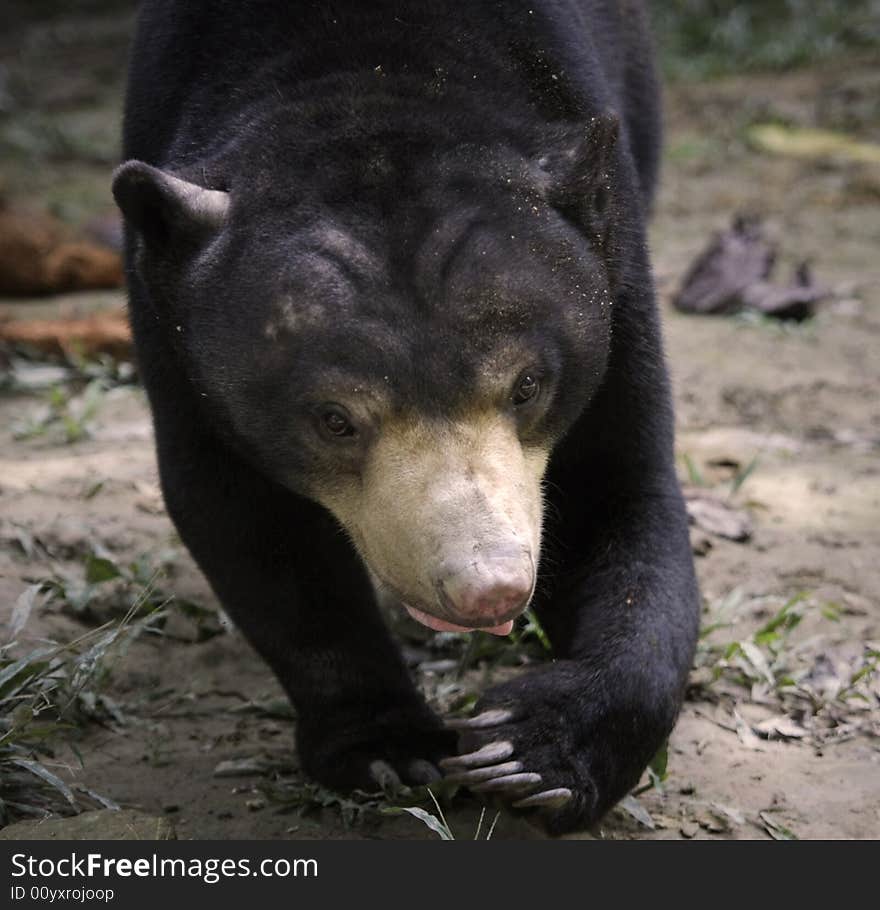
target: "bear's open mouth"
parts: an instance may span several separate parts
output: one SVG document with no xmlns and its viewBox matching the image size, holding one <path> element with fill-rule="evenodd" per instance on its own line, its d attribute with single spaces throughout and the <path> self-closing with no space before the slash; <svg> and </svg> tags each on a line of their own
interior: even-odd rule
<svg viewBox="0 0 880 910">
<path fill-rule="evenodd" d="M 513 626 L 513 619 L 496 626 L 475 628 L 461 626 L 445 621 L 419 610 L 404 603 L 403 605 L 412 618 L 434 631 L 447 632 L 466 632 L 481 631 L 500 636 L 506 636 L 511 633 Z"/>
</svg>

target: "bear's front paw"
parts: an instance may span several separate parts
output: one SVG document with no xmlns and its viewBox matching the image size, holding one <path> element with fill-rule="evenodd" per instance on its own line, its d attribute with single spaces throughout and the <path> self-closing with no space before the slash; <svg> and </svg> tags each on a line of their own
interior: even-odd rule
<svg viewBox="0 0 880 910">
<path fill-rule="evenodd" d="M 298 750 L 303 768 L 310 776 L 329 788 L 343 792 L 358 789 L 371 792 L 381 789 L 394 791 L 402 785 L 426 785 L 442 778 L 438 766 L 440 759 L 454 752 L 455 734 L 422 716 L 411 717 L 395 712 L 393 717 L 373 718 L 359 722 L 313 725 L 300 725 L 298 732 Z"/>
<path fill-rule="evenodd" d="M 590 826 L 635 784 L 653 752 L 656 735 L 653 724 L 643 725 L 645 715 L 640 711 L 609 709 L 576 666 L 563 661 L 490 689 L 480 701 L 472 718 L 448 721 L 448 726 L 459 732 L 459 754 L 440 763 L 450 781 L 467 786 L 471 791 L 499 799 L 510 808 L 528 811 L 552 835 Z"/>
</svg>

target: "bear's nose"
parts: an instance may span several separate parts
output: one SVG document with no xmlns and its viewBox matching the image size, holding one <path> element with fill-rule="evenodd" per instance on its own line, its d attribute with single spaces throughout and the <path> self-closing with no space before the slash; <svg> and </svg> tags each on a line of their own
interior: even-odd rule
<svg viewBox="0 0 880 910">
<path fill-rule="evenodd" d="M 448 568 L 437 581 L 437 591 L 444 609 L 463 625 L 480 628 L 496 626 L 519 615 L 528 604 L 534 587 L 534 568 L 530 553 L 513 556 L 490 556 L 481 558 L 461 568 Z"/>
</svg>

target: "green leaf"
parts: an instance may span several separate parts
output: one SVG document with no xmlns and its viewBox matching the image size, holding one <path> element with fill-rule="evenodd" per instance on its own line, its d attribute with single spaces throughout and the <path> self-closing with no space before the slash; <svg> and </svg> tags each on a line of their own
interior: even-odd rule
<svg viewBox="0 0 880 910">
<path fill-rule="evenodd" d="M 691 484 L 695 486 L 704 487 L 708 486 L 707 482 L 696 464 L 687 453 L 683 453 L 682 458 L 686 467 Z"/>
<path fill-rule="evenodd" d="M 76 788 L 79 792 L 83 793 L 100 804 L 105 808 L 115 811 L 119 811 L 121 809 L 120 805 L 111 799 L 82 785 L 78 785 Z"/>
<path fill-rule="evenodd" d="M 10 763 L 23 768 L 40 778 L 60 792 L 71 805 L 76 807 L 76 800 L 74 794 L 67 785 L 59 778 L 50 772 L 42 765 L 37 762 L 24 759 L 12 759 Z"/>
<path fill-rule="evenodd" d="M 75 728 L 70 724 L 61 724 L 57 722 L 50 722 L 52 723 L 29 724 L 23 729 L 17 729 L 17 733 L 27 740 L 28 743 L 34 743 L 58 736 L 59 732 L 66 730 L 72 730 Z"/>
<path fill-rule="evenodd" d="M 36 601 L 37 597 L 43 588 L 43 584 L 40 582 L 27 587 L 17 599 L 13 608 L 8 628 L 9 640 L 14 639 L 27 623 Z"/>
<path fill-rule="evenodd" d="M 659 783 L 665 781 L 668 775 L 668 739 L 666 739 L 649 764 L 649 770 L 656 778 Z"/>
<path fill-rule="evenodd" d="M 90 553 L 86 560 L 85 567 L 85 573 L 86 581 L 90 584 L 97 584 L 111 580 L 120 577 L 122 573 L 113 561 L 105 557 L 100 557 Z"/>
<path fill-rule="evenodd" d="M 731 496 L 735 495 L 739 490 L 758 465 L 760 459 L 757 454 L 745 468 L 736 475 L 733 480 L 731 485 L 730 492 Z"/>
<path fill-rule="evenodd" d="M 20 659 L 9 664 L 0 671 L 0 699 L 8 698 L 15 694 L 25 682 L 33 677 L 41 675 L 49 668 L 49 662 L 43 659 L 53 651 L 44 649 L 32 653 Z"/>
<path fill-rule="evenodd" d="M 47 395 L 48 402 L 53 408 L 60 409 L 68 402 L 68 395 L 63 386 L 53 386 L 49 391 Z"/>
<path fill-rule="evenodd" d="M 640 802 L 634 796 L 630 795 L 620 801 L 619 806 L 623 810 L 643 826 L 651 830 L 655 830 L 655 824 L 650 814 Z"/>
<path fill-rule="evenodd" d="M 533 610 L 529 607 L 524 613 L 527 623 L 522 634 L 523 637 L 530 634 L 536 637 L 545 651 L 552 652 L 552 646 L 550 640 Z"/>
<path fill-rule="evenodd" d="M 399 814 L 403 812 L 407 813 L 420 820 L 431 830 L 438 834 L 442 840 L 454 840 L 455 838 L 449 828 L 438 818 L 423 809 L 416 807 L 397 807 L 389 809 L 383 810 L 383 814 Z"/>
<path fill-rule="evenodd" d="M 760 811 L 759 816 L 764 823 L 765 831 L 775 840 L 799 840 L 798 836 L 790 829 L 775 819 L 767 811 Z"/>
<path fill-rule="evenodd" d="M 796 627 L 800 622 L 802 618 L 800 613 L 793 610 L 800 603 L 806 599 L 806 594 L 802 592 L 788 600 L 775 616 L 770 619 L 767 623 L 756 632 L 755 636 L 756 640 L 759 636 L 765 636 L 777 630 L 781 627 L 784 627 L 785 631 L 789 631 Z"/>
<path fill-rule="evenodd" d="M 714 632 L 724 628 L 728 628 L 732 625 L 730 622 L 718 621 L 701 627 L 699 634 L 701 640 L 706 638 L 713 634 Z"/>
<path fill-rule="evenodd" d="M 768 646 L 781 638 L 780 633 L 773 631 L 775 632 L 759 632 L 755 634 L 755 644 L 763 646 Z"/>
</svg>

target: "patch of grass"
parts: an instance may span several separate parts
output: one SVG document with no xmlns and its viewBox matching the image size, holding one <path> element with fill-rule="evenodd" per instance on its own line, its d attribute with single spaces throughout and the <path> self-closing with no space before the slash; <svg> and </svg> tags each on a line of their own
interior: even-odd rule
<svg viewBox="0 0 880 910">
<path fill-rule="evenodd" d="M 38 603 L 42 585 L 35 585 L 24 592 L 14 607 L 9 631 L 11 640 L 0 647 L 0 827 L 26 816 L 42 816 L 59 811 L 74 813 L 84 808 L 81 794 L 70 788 L 52 769 L 59 745 L 65 743 L 77 754 L 69 734 L 90 720 L 118 720 L 118 709 L 103 692 L 113 664 L 143 631 L 154 631 L 159 614 L 155 611 L 135 619 L 141 605 L 137 601 L 121 621 L 106 624 L 66 644 L 48 642 L 23 654 L 15 639 L 25 628 L 30 614 Z M 113 806 L 111 801 L 86 791 L 87 796 L 105 806 Z"/>
<path fill-rule="evenodd" d="M 351 828 L 371 818 L 376 820 L 384 810 L 391 808 L 384 793 L 378 792 L 372 793 L 356 790 L 348 794 L 341 794 L 313 782 L 296 777 L 275 777 L 260 784 L 259 789 L 269 802 L 282 811 L 293 811 L 300 818 L 305 818 L 328 808 L 338 814 L 346 828 Z"/>
<path fill-rule="evenodd" d="M 68 444 L 74 443 L 88 437 L 90 425 L 94 418 L 107 391 L 106 383 L 101 379 L 93 379 L 78 393 L 65 386 L 57 385 L 50 388 L 45 397 L 45 404 L 26 420 L 18 424 L 13 431 L 14 438 L 20 440 L 47 437 L 57 439 Z"/>
<path fill-rule="evenodd" d="M 746 481 L 755 470 L 760 462 L 760 455 L 755 455 L 745 467 L 738 471 L 732 480 L 729 493 L 731 497 L 737 494 Z"/>
<path fill-rule="evenodd" d="M 45 163 L 73 160 L 87 164 L 110 166 L 118 159 L 116 125 L 112 118 L 95 115 L 91 116 L 81 111 L 44 113 L 37 111 L 20 111 L 16 118 L 0 123 L 0 152 L 5 160 L 34 161 Z"/>
<path fill-rule="evenodd" d="M 125 360 L 119 360 L 107 353 L 101 352 L 87 355 L 72 349 L 64 355 L 64 361 L 71 371 L 74 378 L 85 382 L 100 380 L 108 388 L 136 383 L 137 379 L 136 369 L 132 362 Z"/>
<path fill-rule="evenodd" d="M 540 648 L 540 654 L 544 659 L 548 659 L 552 651 L 552 645 L 543 627 L 533 609 L 529 608 L 524 612 L 522 621 L 515 626 L 511 636 L 514 644 L 520 646 L 528 646 L 536 643 Z"/>
<path fill-rule="evenodd" d="M 730 319 L 739 328 L 756 330 L 772 336 L 781 337 L 796 337 L 802 339 L 814 341 L 818 339 L 816 320 L 816 316 L 811 316 L 800 321 L 789 319 L 781 319 L 753 310 L 743 310 L 731 315 Z"/>
<path fill-rule="evenodd" d="M 204 641 L 223 632 L 217 611 L 169 593 L 161 583 L 167 576 L 176 554 L 168 550 L 143 555 L 131 562 L 122 562 L 100 544 L 93 543 L 90 551 L 84 554 L 81 571 L 73 573 L 57 569 L 50 577 L 40 580 L 39 584 L 46 595 L 46 604 L 87 621 L 100 622 L 107 618 L 126 614 L 133 599 L 139 604 L 137 615 L 145 615 L 161 609 L 161 615 L 155 620 L 156 626 L 163 629 L 174 612 L 195 628 L 193 636 L 197 641 Z"/>
<path fill-rule="evenodd" d="M 392 788 L 370 792 L 355 790 L 343 795 L 312 781 L 297 776 L 277 772 L 258 784 L 257 789 L 268 802 L 280 810 L 293 812 L 302 820 L 326 810 L 336 813 L 346 828 L 379 823 L 386 817 L 408 814 L 420 820 L 443 839 L 455 839 L 442 811 L 438 798 L 449 799 L 459 788 L 441 780 L 429 787 L 409 787 L 402 785 Z M 497 814 L 488 831 L 485 839 L 490 839 L 498 818 Z M 484 819 L 481 813 L 475 837 L 479 839 Z M 415 805 L 403 806 L 398 804 L 402 798 L 411 801 Z"/>
<path fill-rule="evenodd" d="M 868 695 L 861 688 L 864 684 L 868 684 L 880 670 L 880 650 L 870 645 L 866 644 L 861 665 L 854 669 L 846 683 L 837 693 L 836 700 L 844 702 L 854 699 L 870 705 L 871 701 Z"/>
<path fill-rule="evenodd" d="M 473 710 L 480 693 L 499 679 L 529 664 L 549 660 L 551 656 L 551 643 L 536 614 L 530 609 L 516 620 L 510 636 L 501 637 L 482 632 L 464 633 L 436 633 L 419 640 L 422 649 L 431 652 L 431 658 L 417 662 L 418 683 L 424 695 L 439 714 L 465 715 Z M 433 659 L 434 654 L 442 659 Z"/>
<path fill-rule="evenodd" d="M 107 394 L 111 389 L 136 382 L 136 370 L 131 362 L 117 360 L 107 354 L 84 356 L 71 349 L 61 358 L 22 348 L 9 361 L 7 368 L 0 370 L 0 391 L 19 392 L 41 391 L 44 401 L 33 413 L 13 426 L 13 437 L 20 440 L 42 438 L 52 442 L 71 444 L 89 437 L 92 424 Z"/>
<path fill-rule="evenodd" d="M 711 684 L 724 677 L 748 688 L 754 683 L 765 683 L 775 691 L 791 682 L 785 660 L 787 636 L 801 623 L 808 602 L 806 594 L 800 593 L 785 602 L 775 615 L 756 631 L 746 638 L 721 644 L 708 641 L 712 633 L 723 626 L 724 622 L 713 623 L 708 630 L 704 630 L 698 645 L 696 663 L 697 667 L 710 667 L 712 675 Z"/>
<path fill-rule="evenodd" d="M 129 644 L 144 631 L 168 637 L 173 608 L 196 627 L 196 638 L 202 640 L 221 631 L 216 612 L 166 594 L 157 583 L 163 572 L 165 556 L 143 558 L 124 564 L 98 545 L 83 557 L 82 575 L 57 574 L 38 580 L 23 592 L 13 607 L 8 630 L 9 642 L 0 647 L 0 826 L 24 816 L 39 816 L 59 811 L 76 812 L 97 803 L 108 806 L 113 804 L 96 794 L 82 790 L 92 803 L 85 803 L 52 769 L 60 745 L 76 753 L 76 731 L 92 720 L 118 730 L 131 720 L 105 690 L 113 664 L 122 657 Z M 39 608 L 59 608 L 85 621 L 102 622 L 99 626 L 67 644 L 48 642 L 24 654 L 16 643 L 32 612 Z M 168 744 L 160 725 L 154 726 L 148 758 L 155 765 L 164 763 Z"/>
<path fill-rule="evenodd" d="M 384 810 L 384 814 L 398 814 L 407 813 L 416 818 L 432 831 L 440 836 L 440 840 L 456 840 L 442 810 L 433 793 L 428 790 L 435 805 L 437 816 L 419 807 L 394 807 Z M 478 831 L 482 824 L 482 814 Z"/>
<path fill-rule="evenodd" d="M 773 840 L 799 840 L 798 836 L 793 831 L 771 815 L 768 811 L 760 811 L 759 817 L 766 832 Z"/>
<path fill-rule="evenodd" d="M 457 840 L 447 821 L 440 805 L 432 790 L 429 787 L 427 791 L 431 798 L 437 813 L 436 815 L 419 807 L 394 807 L 383 810 L 383 814 L 388 815 L 410 814 L 439 836 L 441 840 Z M 480 814 L 473 840 L 479 840 L 483 827 L 486 811 L 484 806 Z M 487 841 L 491 839 L 501 812 L 497 811 L 483 839 Z"/>
<path fill-rule="evenodd" d="M 626 805 L 621 804 L 624 810 L 648 827 L 653 827 L 653 824 L 646 824 L 644 816 L 651 817 L 643 807 L 636 810 L 635 806 L 640 806 L 636 798 L 643 793 L 653 789 L 663 794 L 665 788 L 664 785 L 669 775 L 668 766 L 668 737 L 652 759 L 646 770 L 648 781 L 634 789 L 628 797 L 629 801 Z"/>
<path fill-rule="evenodd" d="M 697 487 L 708 487 L 710 485 L 696 463 L 688 453 L 682 453 L 682 460 L 685 466 L 690 484 Z"/>
<path fill-rule="evenodd" d="M 767 620 L 748 636 L 725 642 L 713 641 L 716 632 L 727 626 L 725 610 L 716 611 L 721 617 L 704 629 L 698 644 L 693 682 L 702 688 L 702 697 L 768 704 L 774 704 L 780 713 L 794 722 L 800 730 L 790 735 L 808 736 L 816 743 L 848 737 L 860 728 L 871 729 L 871 716 L 880 706 L 875 680 L 880 668 L 880 646 L 871 642 L 863 643 L 860 655 L 835 653 L 834 643 L 819 645 L 820 636 L 799 647 L 791 640 L 791 635 L 809 613 L 830 623 L 837 622 L 837 605 L 818 602 L 803 592 L 789 599 Z"/>
<path fill-rule="evenodd" d="M 718 137 L 692 134 L 678 136 L 678 141 L 670 144 L 665 149 L 665 154 L 668 161 L 682 164 L 702 163 L 719 159 L 726 153 L 726 145 Z"/>
<path fill-rule="evenodd" d="M 671 78 L 696 79 L 752 70 L 785 70 L 840 56 L 849 51 L 870 51 L 880 48 L 880 2 L 876 0 L 657 0 L 650 5 L 665 73 Z"/>
</svg>

